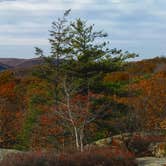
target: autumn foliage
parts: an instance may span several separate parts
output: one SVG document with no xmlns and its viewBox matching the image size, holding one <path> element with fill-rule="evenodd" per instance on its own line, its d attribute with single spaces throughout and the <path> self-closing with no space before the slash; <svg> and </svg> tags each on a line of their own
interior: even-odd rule
<svg viewBox="0 0 166 166">
<path fill-rule="evenodd" d="M 139 129 L 140 130 L 144 129 L 149 130 L 161 130 L 161 129 L 165 130 L 165 123 L 166 117 L 165 110 L 166 102 L 165 104 L 166 98 L 166 79 L 165 72 L 160 72 L 154 74 L 148 78 L 140 78 L 139 80 L 131 82 L 128 86 L 127 88 L 128 90 L 129 96 L 125 97 L 115 97 L 115 101 L 116 100 L 121 103 L 127 104 L 130 108 L 131 113 L 135 119 L 133 122 L 135 121 L 135 122 Z"/>
<path fill-rule="evenodd" d="M 165 131 L 166 127 L 166 115 L 165 110 L 166 102 L 166 74 L 163 67 L 163 71 L 160 70 L 157 72 L 152 73 L 148 76 L 130 73 L 127 71 L 122 71 L 106 74 L 103 78 L 103 84 L 107 87 L 105 88 L 113 87 L 117 84 L 121 85 L 120 89 L 116 86 L 116 90 L 120 92 L 123 88 L 123 93 L 109 93 L 109 91 L 99 93 L 89 92 L 88 95 L 79 93 L 72 95 L 71 93 L 70 102 L 74 125 L 79 129 L 84 123 L 84 139 L 85 137 L 84 143 L 108 136 L 110 131 L 117 133 L 119 132 L 134 131 Z M 50 149 L 56 149 L 61 150 L 65 148 L 71 148 L 74 144 L 74 139 L 73 132 L 71 129 L 72 123 L 62 122 L 62 115 L 67 119 L 69 114 L 68 113 L 65 97 L 61 100 L 57 100 L 58 103 L 55 106 L 54 94 L 55 86 L 50 82 L 44 79 L 39 78 L 35 76 L 29 76 L 19 77 L 10 71 L 5 71 L 0 74 L 0 122 L 1 126 L 0 139 L 0 145 L 4 148 L 14 148 L 24 150 L 29 149 L 33 150 Z M 92 120 L 93 123 L 85 123 Z M 55 111 L 60 111 L 61 115 Z"/>
</svg>

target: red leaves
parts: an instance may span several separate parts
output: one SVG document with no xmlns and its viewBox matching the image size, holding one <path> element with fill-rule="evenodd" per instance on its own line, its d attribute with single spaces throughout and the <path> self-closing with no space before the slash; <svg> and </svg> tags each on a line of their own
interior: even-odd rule
<svg viewBox="0 0 166 166">
<path fill-rule="evenodd" d="M 14 92 L 15 88 L 14 90 L 15 86 L 15 82 L 10 82 L 5 84 L 4 84 L 0 86 L 0 96 L 3 97 L 11 98 L 15 97 L 15 90 Z"/>
<path fill-rule="evenodd" d="M 114 100 L 119 101 L 117 102 L 123 103 L 128 105 L 133 109 L 131 110 L 137 117 L 141 118 L 139 120 L 141 125 L 143 125 L 145 129 L 165 129 L 166 127 L 165 123 L 166 119 L 165 109 L 166 103 L 165 104 L 166 98 L 166 75 L 162 72 L 150 76 L 149 78 L 143 78 L 134 83 L 129 84 L 128 88 L 130 92 L 135 92 L 135 96 L 129 97 L 124 97 L 118 98 L 120 97 L 114 97 Z"/>
<path fill-rule="evenodd" d="M 116 82 L 123 81 L 128 81 L 130 76 L 129 77 L 129 73 L 127 72 L 122 71 L 120 72 L 114 72 L 107 74 L 104 78 L 104 83 Z"/>
<path fill-rule="evenodd" d="M 109 148 L 101 148 L 103 149 L 98 149 L 91 151 L 86 151 L 82 153 L 75 152 L 69 153 L 63 153 L 58 155 L 55 153 L 49 153 L 39 152 L 41 151 L 34 153 L 30 152 L 21 154 L 23 153 L 14 154 L 10 155 L 3 160 L 0 164 L 4 166 L 10 166 L 27 165 L 31 164 L 31 166 L 36 166 L 47 163 L 47 165 L 65 166 L 69 165 L 76 166 L 95 166 L 99 165 L 106 166 L 110 165 L 113 166 L 134 166 L 138 165 L 136 164 L 134 156 L 130 153 L 128 152 L 122 151 L 119 149 L 113 150 Z M 8 159 L 10 156 L 10 160 Z"/>
</svg>

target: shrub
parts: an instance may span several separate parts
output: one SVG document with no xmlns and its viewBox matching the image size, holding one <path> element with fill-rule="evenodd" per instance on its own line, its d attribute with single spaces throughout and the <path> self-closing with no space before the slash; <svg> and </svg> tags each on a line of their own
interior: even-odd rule
<svg viewBox="0 0 166 166">
<path fill-rule="evenodd" d="M 127 152 L 123 152 L 117 149 L 111 150 L 113 149 L 107 148 L 102 149 L 92 150 L 91 152 L 87 152 L 87 151 L 82 153 L 78 152 L 73 154 L 68 154 L 66 153 L 59 155 L 52 153 L 35 153 L 15 154 L 6 157 L 0 164 L 4 166 L 86 166 L 136 166 L 135 160 L 133 155 L 131 153 Z M 10 156 L 10 160 L 8 159 Z"/>
<path fill-rule="evenodd" d="M 152 156 L 152 154 L 150 153 L 152 153 L 149 149 L 149 145 L 152 143 L 162 142 L 166 139 L 164 138 L 166 137 L 160 136 L 151 135 L 147 136 L 136 135 L 134 136 L 133 137 L 128 144 L 128 146 L 127 144 L 129 150 L 135 153 L 135 155 L 139 157 L 147 155 L 145 156 Z"/>
</svg>

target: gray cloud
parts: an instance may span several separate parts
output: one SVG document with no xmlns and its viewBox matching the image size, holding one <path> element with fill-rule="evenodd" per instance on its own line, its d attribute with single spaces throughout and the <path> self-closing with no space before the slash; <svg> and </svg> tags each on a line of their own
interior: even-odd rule
<svg viewBox="0 0 166 166">
<path fill-rule="evenodd" d="M 140 53 L 143 57 L 150 56 L 154 56 L 162 54 L 166 51 L 164 44 L 160 44 L 166 42 L 166 37 L 165 33 L 166 25 L 166 2 L 162 0 L 115 0 L 68 0 L 20 0 L 14 1 L 4 1 L 0 5 L 0 46 L 14 45 L 16 49 L 21 45 L 27 46 L 29 48 L 30 46 L 43 45 L 47 46 L 48 44 L 47 39 L 49 34 L 47 29 L 50 29 L 51 23 L 54 20 L 62 14 L 65 9 L 72 8 L 72 18 L 79 17 L 88 20 L 88 23 L 95 23 L 97 29 L 103 29 L 108 32 L 110 36 L 107 40 L 111 40 L 112 47 L 119 47 L 130 51 L 134 51 Z M 9 54 L 6 49 L 6 55 Z"/>
<path fill-rule="evenodd" d="M 17 1 L 15 0 L 0 0 L 0 2 L 11 1 Z"/>
</svg>

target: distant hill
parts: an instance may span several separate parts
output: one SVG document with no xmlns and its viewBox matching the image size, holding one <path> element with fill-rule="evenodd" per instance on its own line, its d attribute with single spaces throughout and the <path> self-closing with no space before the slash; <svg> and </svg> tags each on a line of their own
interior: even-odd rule
<svg viewBox="0 0 166 166">
<path fill-rule="evenodd" d="M 10 58 L 0 58 L 0 63 L 4 64 L 8 66 L 14 67 L 24 62 L 26 59 Z"/>
<path fill-rule="evenodd" d="M 27 59 L 18 64 L 13 67 L 18 68 L 30 68 L 37 65 L 43 64 L 43 62 L 44 62 L 42 58 L 34 58 L 32 59 Z"/>
<path fill-rule="evenodd" d="M 25 59 L 9 58 L 0 58 L 0 69 L 1 67 L 3 71 L 3 69 L 11 68 L 15 68 L 13 69 L 20 68 L 30 68 L 34 66 L 39 65 L 43 63 L 43 60 L 40 58 Z"/>
<path fill-rule="evenodd" d="M 132 74 L 140 75 L 144 74 L 148 74 L 164 71 L 166 72 L 166 57 L 156 57 L 152 59 L 148 59 L 139 61 L 129 62 L 125 68 L 125 70 Z"/>
<path fill-rule="evenodd" d="M 8 69 L 11 68 L 11 67 L 5 64 L 0 63 L 0 71 L 3 71 Z"/>
<path fill-rule="evenodd" d="M 166 57 L 156 57 L 152 59 L 148 59 L 139 61 L 130 62 L 125 66 L 125 70 L 132 74 L 140 75 L 144 74 L 155 73 L 161 71 L 166 71 Z M 23 70 L 24 72 L 24 69 L 29 69 L 37 65 L 43 64 L 43 61 L 45 61 L 41 58 L 23 59 L 15 58 L 0 58 L 0 71 L 2 71 L 8 69 L 15 69 L 19 71 Z"/>
</svg>

